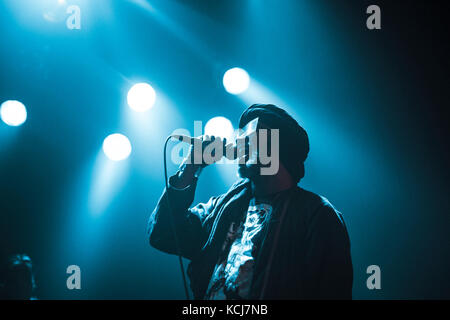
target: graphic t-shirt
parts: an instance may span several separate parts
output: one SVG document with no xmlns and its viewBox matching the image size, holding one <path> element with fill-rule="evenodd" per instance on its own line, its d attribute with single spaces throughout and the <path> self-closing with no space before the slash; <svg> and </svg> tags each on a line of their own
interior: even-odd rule
<svg viewBox="0 0 450 320">
<path fill-rule="evenodd" d="M 273 209 L 271 205 L 266 203 L 261 203 L 253 198 L 250 202 L 247 213 L 241 222 L 234 222 L 231 224 L 222 248 L 222 253 L 211 278 L 205 298 L 212 300 L 237 299 L 243 299 L 247 298 L 250 290 L 255 260 L 255 256 L 259 248 L 262 232 L 261 232 L 270 219 Z"/>
</svg>

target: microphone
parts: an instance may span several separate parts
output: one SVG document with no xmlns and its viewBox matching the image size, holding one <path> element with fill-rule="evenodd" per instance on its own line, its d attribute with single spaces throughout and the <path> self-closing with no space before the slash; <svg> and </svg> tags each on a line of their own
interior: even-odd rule
<svg viewBox="0 0 450 320">
<path fill-rule="evenodd" d="M 237 147 L 235 144 L 231 143 L 225 145 L 226 141 L 224 139 L 223 142 L 223 148 L 222 153 L 226 158 L 230 160 L 234 160 L 237 159 Z M 198 144 L 202 145 L 204 141 L 200 138 L 192 137 L 184 135 L 172 135 L 171 137 L 181 142 L 184 142 L 193 145 Z"/>
</svg>

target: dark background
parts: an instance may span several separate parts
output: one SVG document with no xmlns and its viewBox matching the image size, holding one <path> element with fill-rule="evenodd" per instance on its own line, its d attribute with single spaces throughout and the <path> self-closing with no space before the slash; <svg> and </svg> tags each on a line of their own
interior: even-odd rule
<svg viewBox="0 0 450 320">
<path fill-rule="evenodd" d="M 226 116 L 236 127 L 239 114 L 251 103 L 272 102 L 286 108 L 309 132 L 312 150 L 306 164 L 306 175 L 300 186 L 325 196 L 344 214 L 352 243 L 355 299 L 449 299 L 450 237 L 448 118 L 448 25 L 445 1 L 186 1 L 66 1 L 81 6 L 82 30 L 65 29 L 65 17 L 52 1 L 7 0 L 0 3 L 0 101 L 18 99 L 28 107 L 28 121 L 17 129 L 0 122 L 0 257 L 17 252 L 27 252 L 34 261 L 38 287 L 37 296 L 42 299 L 183 299 L 183 289 L 176 258 L 159 252 L 148 246 L 145 236 L 146 221 L 163 189 L 162 148 L 165 137 L 178 127 L 193 131 L 193 120 L 206 121 L 215 116 Z M 126 93 L 134 82 L 147 81 L 157 90 L 158 100 L 154 107 L 143 116 L 145 121 L 137 124 L 126 107 Z M 102 156 L 101 147 L 104 138 L 113 131 L 127 134 L 133 145 L 133 152 L 126 164 L 111 168 Z M 222 86 L 222 74 L 234 65 L 246 69 L 257 86 L 252 95 L 239 97 L 228 94 Z M 234 178 L 228 169 L 213 167 L 204 171 L 196 196 L 199 201 L 226 190 Z M 82 272 L 82 290 L 72 292 L 66 288 L 66 267 L 72 264 L 80 265 Z M 371 31 L 366 28 L 366 9 L 371 3 L 381 6 L 382 29 Z M 369 291 L 366 286 L 366 267 L 372 264 L 380 265 L 382 290 Z M 124 172 L 121 179 L 106 179 L 114 170 Z M 42 14 L 51 10 L 56 18 L 53 22 L 43 19 Z M 224 183 L 211 184 L 212 178 Z"/>
</svg>

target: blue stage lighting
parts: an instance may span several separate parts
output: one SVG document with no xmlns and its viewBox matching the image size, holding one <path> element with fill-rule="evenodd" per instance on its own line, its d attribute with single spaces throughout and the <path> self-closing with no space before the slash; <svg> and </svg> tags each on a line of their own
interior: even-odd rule
<svg viewBox="0 0 450 320">
<path fill-rule="evenodd" d="M 215 117 L 211 119 L 206 123 L 205 128 L 205 135 L 211 135 L 223 138 L 225 138 L 230 141 L 234 138 L 234 129 L 232 124 L 231 121 L 224 117 Z"/>
<path fill-rule="evenodd" d="M 154 89 L 150 85 L 146 83 L 138 83 L 133 86 L 129 91 L 127 97 L 127 101 L 130 108 L 138 112 L 143 112 L 149 109 L 154 105 L 156 98 L 156 93 Z"/>
<path fill-rule="evenodd" d="M 25 106 L 21 102 L 13 100 L 8 100 L 1 104 L 0 110 L 1 120 L 10 126 L 20 126 L 26 121 L 27 117 L 27 112 Z"/>
<path fill-rule="evenodd" d="M 227 92 L 231 93 L 236 95 L 242 93 L 248 89 L 250 82 L 250 78 L 248 74 L 244 69 L 238 68 L 232 68 L 227 71 L 224 75 L 223 80 L 223 84 Z"/>
<path fill-rule="evenodd" d="M 127 137 L 121 134 L 115 133 L 117 134 L 112 134 L 105 138 L 103 145 L 103 151 L 107 157 L 111 160 L 115 161 L 119 161 L 127 159 L 131 153 L 132 149 L 131 143 Z"/>
</svg>

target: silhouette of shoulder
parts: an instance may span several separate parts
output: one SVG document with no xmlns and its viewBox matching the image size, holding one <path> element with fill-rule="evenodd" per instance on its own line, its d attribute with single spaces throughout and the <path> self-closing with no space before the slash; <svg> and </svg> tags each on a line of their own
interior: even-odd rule
<svg viewBox="0 0 450 320">
<path fill-rule="evenodd" d="M 307 221 L 311 221 L 312 219 L 319 218 L 318 216 L 319 214 L 321 219 L 332 220 L 336 219 L 342 224 L 344 224 L 343 218 L 341 213 L 336 209 L 326 197 L 320 195 L 297 186 L 296 195 L 297 201 L 302 208 L 305 213 L 305 217 Z"/>
</svg>

